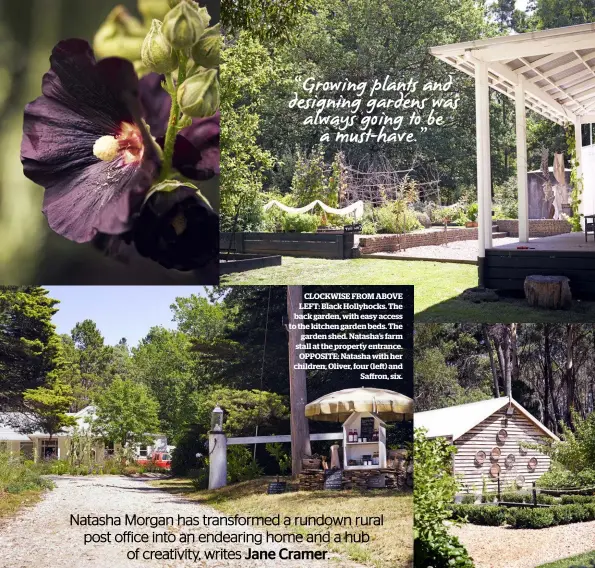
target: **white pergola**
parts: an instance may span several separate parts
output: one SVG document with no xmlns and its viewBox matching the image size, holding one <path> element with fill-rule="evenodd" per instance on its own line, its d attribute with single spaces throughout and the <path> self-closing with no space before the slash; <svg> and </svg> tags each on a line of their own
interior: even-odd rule
<svg viewBox="0 0 595 568">
<path fill-rule="evenodd" d="M 595 23 L 433 47 L 429 52 L 443 61 L 475 78 L 476 108 L 479 251 L 480 274 L 486 248 L 492 248 L 492 218 L 489 107 L 489 87 L 506 95 L 515 101 L 518 197 L 519 242 L 527 242 L 529 238 L 526 133 L 526 108 L 531 110 L 563 126 L 573 124 L 575 129 L 577 160 L 582 165 L 581 124 L 595 122 Z"/>
</svg>

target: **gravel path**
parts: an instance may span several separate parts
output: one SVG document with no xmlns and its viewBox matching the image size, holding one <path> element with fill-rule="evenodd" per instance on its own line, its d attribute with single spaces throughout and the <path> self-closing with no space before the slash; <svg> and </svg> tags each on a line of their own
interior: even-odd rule
<svg viewBox="0 0 595 568">
<path fill-rule="evenodd" d="M 14 518 L 8 520 L 0 526 L 0 568 L 22 568 L 34 566 L 50 566 L 54 568 L 122 568 L 146 566 L 160 566 L 166 568 L 198 567 L 229 568 L 302 568 L 322 568 L 331 565 L 348 568 L 361 568 L 359 565 L 329 552 L 326 560 L 255 560 L 243 558 L 248 548 L 260 551 L 278 551 L 284 547 L 294 550 L 315 550 L 303 544 L 264 544 L 260 546 L 245 544 L 124 544 L 83 544 L 84 533 L 111 534 L 111 538 L 128 530 L 138 534 L 191 532 L 198 535 L 223 531 L 227 534 L 248 533 L 254 535 L 260 531 L 242 527 L 164 527 L 156 528 L 133 526 L 98 527 L 70 526 L 70 514 L 99 516 L 108 514 L 113 516 L 136 515 L 185 516 L 224 516 L 212 508 L 198 504 L 152 487 L 146 480 L 115 476 L 63 477 L 55 478 L 56 488 L 46 494 L 45 498 L 35 506 L 24 510 Z M 200 559 L 166 560 L 127 560 L 126 553 L 139 547 L 144 551 L 171 550 L 174 546 L 180 551 L 185 549 L 202 552 Z M 241 552 L 242 559 L 214 560 L 202 560 L 205 549 L 216 550 L 224 548 Z"/>
<path fill-rule="evenodd" d="M 468 240 L 466 241 L 452 241 L 447 244 L 427 246 L 412 247 L 402 251 L 376 253 L 369 255 L 365 255 L 370 257 L 379 256 L 385 257 L 389 256 L 397 258 L 407 258 L 412 257 L 417 258 L 438 259 L 456 261 L 464 260 L 467 261 L 477 261 L 478 249 L 478 240 Z M 510 244 L 518 242 L 518 238 L 504 237 L 506 238 L 499 238 L 493 242 L 498 245 Z"/>
<path fill-rule="evenodd" d="M 476 568 L 533 568 L 549 562 L 595 550 L 595 521 L 563 525 L 536 530 L 524 529 L 514 529 L 466 524 L 459 527 L 451 527 L 452 534 L 458 536 L 474 560 Z"/>
</svg>

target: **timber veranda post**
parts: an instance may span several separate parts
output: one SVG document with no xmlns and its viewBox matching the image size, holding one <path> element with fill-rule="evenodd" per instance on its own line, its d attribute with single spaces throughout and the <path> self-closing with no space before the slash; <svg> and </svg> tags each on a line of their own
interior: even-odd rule
<svg viewBox="0 0 595 568">
<path fill-rule="evenodd" d="M 287 286 L 288 341 L 290 396 L 291 451 L 292 461 L 292 476 L 295 477 L 301 473 L 303 457 L 311 455 L 308 420 L 305 414 L 305 407 L 307 403 L 307 386 L 305 369 L 296 369 L 295 365 L 298 361 L 296 347 L 301 341 L 302 330 L 297 328 L 298 323 L 304 323 L 301 319 L 296 319 L 295 315 L 302 315 L 302 286 Z"/>
</svg>

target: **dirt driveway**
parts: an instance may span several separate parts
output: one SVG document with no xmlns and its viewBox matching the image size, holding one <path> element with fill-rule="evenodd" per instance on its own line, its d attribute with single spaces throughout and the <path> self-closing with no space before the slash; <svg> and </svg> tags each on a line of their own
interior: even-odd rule
<svg viewBox="0 0 595 568">
<path fill-rule="evenodd" d="M 83 544 L 85 533 L 105 534 L 110 532 L 112 541 L 118 534 L 131 531 L 137 534 L 146 533 L 151 539 L 153 533 L 193 533 L 198 538 L 206 533 L 224 532 L 231 535 L 242 533 L 258 534 L 258 530 L 242 527 L 163 527 L 152 529 L 148 526 L 70 526 L 70 515 L 117 516 L 131 515 L 150 516 L 199 516 L 222 517 L 220 513 L 209 507 L 192 502 L 152 487 L 146 480 L 116 476 L 62 477 L 55 478 L 56 488 L 48 493 L 42 501 L 0 524 L 0 568 L 23 568 L 35 566 L 48 566 L 52 568 L 121 568 L 147 566 L 160 566 L 165 568 L 200 567 L 207 566 L 215 568 L 275 568 L 281 566 L 285 568 L 322 568 L 331 565 L 343 568 L 358 568 L 358 564 L 329 553 L 326 560 L 314 560 L 244 559 L 248 548 L 258 551 L 275 551 L 278 557 L 281 548 L 296 550 L 315 550 L 303 544 L 263 544 L 259 547 L 252 544 L 168 544 L 164 543 L 130 544 Z M 139 548 L 143 551 L 171 551 L 175 546 L 179 551 L 187 550 L 185 558 L 169 559 L 127 560 L 127 551 Z M 241 559 L 204 560 L 204 551 L 225 549 L 241 552 Z M 201 553 L 198 559 L 193 555 L 197 552 Z"/>
</svg>

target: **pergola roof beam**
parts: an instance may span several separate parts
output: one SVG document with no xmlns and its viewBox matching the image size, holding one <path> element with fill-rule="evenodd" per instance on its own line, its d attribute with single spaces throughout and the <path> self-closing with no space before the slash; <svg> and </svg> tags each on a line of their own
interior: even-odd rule
<svg viewBox="0 0 595 568">
<path fill-rule="evenodd" d="M 565 97 L 567 97 L 579 107 L 582 111 L 586 112 L 586 110 L 578 100 L 571 96 L 567 93 L 558 85 L 548 77 L 548 76 L 541 72 L 523 57 L 521 57 L 518 59 L 544 79 L 548 83 L 552 86 Z"/>
</svg>

